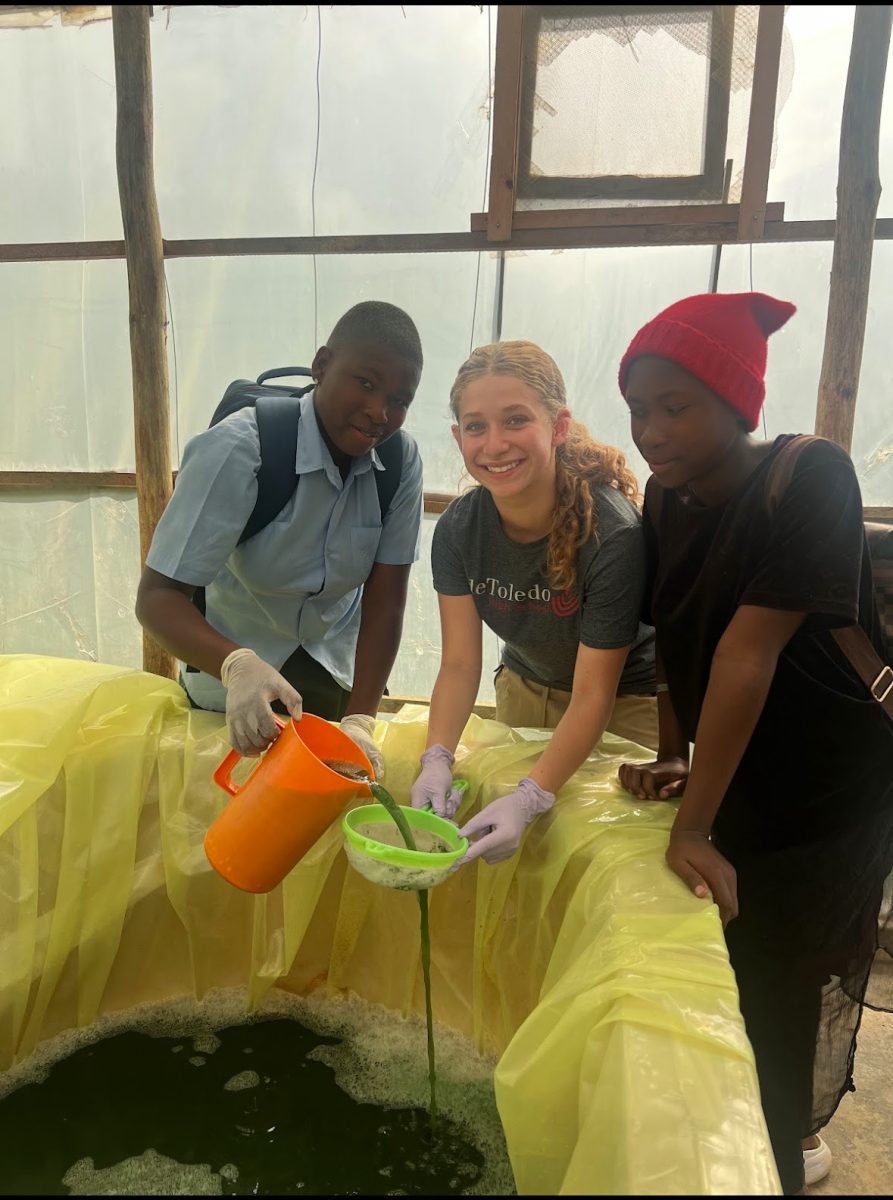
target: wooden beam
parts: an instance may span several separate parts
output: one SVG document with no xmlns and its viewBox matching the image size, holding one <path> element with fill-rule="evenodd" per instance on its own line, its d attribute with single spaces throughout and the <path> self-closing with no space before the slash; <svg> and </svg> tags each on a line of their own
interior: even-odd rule
<svg viewBox="0 0 893 1200">
<path fill-rule="evenodd" d="M 766 212 L 766 203 L 775 120 L 780 59 L 784 22 L 784 5 L 760 5 L 750 112 L 738 223 L 739 240 L 749 242 L 762 238 Z"/>
<path fill-rule="evenodd" d="M 167 240 L 164 244 L 166 258 L 216 257 L 220 255 L 220 245 L 231 255 L 293 255 L 364 254 L 414 254 L 436 252 L 468 252 L 487 249 L 486 237 L 478 236 L 472 242 L 471 235 L 461 232 L 432 234 L 330 235 L 291 237 Z"/>
<path fill-rule="evenodd" d="M 471 253 L 480 251 L 582 249 L 612 246 L 713 245 L 718 242 L 729 243 L 738 242 L 737 223 L 733 220 L 725 222 L 662 223 L 640 226 L 585 226 L 554 229 L 516 228 L 509 243 L 489 244 L 484 232 L 417 235 L 347 235 L 298 238 L 219 238 L 163 242 L 165 258 L 194 258 L 215 257 L 365 254 Z M 92 242 L 87 241 L 63 243 L 24 243 L 0 244 L 0 262 L 85 261 L 124 258 L 124 243 Z M 834 219 L 797 221 L 767 220 L 760 242 L 775 244 L 834 241 L 835 223 Z M 875 240 L 893 240 L 893 218 L 879 218 L 875 226 Z M 111 246 L 119 247 L 115 253 L 108 252 Z"/>
<path fill-rule="evenodd" d="M 516 190 L 520 120 L 520 101 L 523 49 L 524 5 L 498 5 L 492 120 L 492 144 L 487 229 L 488 242 L 508 240 L 512 233 Z"/>
<path fill-rule="evenodd" d="M 135 490 L 137 485 L 136 472 L 120 471 L 55 471 L 51 470 L 19 471 L 0 471 L 0 491 L 17 492 L 37 491 L 48 492 L 88 492 L 109 489 Z M 441 514 L 456 497 L 452 493 L 424 492 L 424 512 L 432 514 Z M 177 479 L 175 470 L 172 474 L 172 484 Z"/>
<path fill-rule="evenodd" d="M 628 206 L 599 208 L 524 210 L 515 212 L 513 218 L 513 233 L 523 230 L 588 229 L 592 228 L 709 224 L 738 221 L 739 205 L 718 203 L 680 206 Z M 784 216 L 785 203 L 773 203 L 766 206 L 766 221 L 782 221 Z M 487 230 L 488 213 L 472 213 L 470 219 L 471 232 L 478 232 Z"/>
<path fill-rule="evenodd" d="M 379 711 L 386 713 L 397 713 L 405 704 L 429 706 L 431 697 L 404 696 L 384 696 L 379 704 Z M 495 719 L 495 703 L 477 703 L 472 707 L 472 712 L 485 719 Z"/>
<path fill-rule="evenodd" d="M 0 491 L 92 491 L 106 489 L 125 489 L 136 490 L 136 472 L 114 471 L 63 471 L 41 470 L 39 471 L 0 471 Z"/>
<path fill-rule="evenodd" d="M 543 250 L 614 247 L 708 245 L 736 243 L 738 239 L 737 222 L 715 224 L 661 225 L 545 230 L 515 230 L 510 243 L 498 248 L 506 250 Z M 832 241 L 834 236 L 834 221 L 779 221 L 765 224 L 762 243 L 790 243 L 808 241 Z M 876 235 L 879 240 L 893 238 L 893 218 L 878 221 Z"/>
<path fill-rule="evenodd" d="M 65 242 L 21 243 L 0 244 L 0 262 L 41 262 L 86 261 L 112 259 L 121 259 L 125 257 L 123 240 L 115 241 L 87 241 Z"/>
<path fill-rule="evenodd" d="M 456 497 L 454 494 L 441 493 L 437 492 L 425 492 L 424 497 L 424 512 L 431 514 L 439 514 L 443 512 Z"/>
<path fill-rule="evenodd" d="M 116 471 L 56 471 L 50 470 L 22 471 L 0 470 L 0 492 L 18 493 L 31 491 L 52 492 L 83 492 L 87 493 L 113 489 L 136 490 L 136 472 Z M 441 514 L 456 497 L 453 493 L 424 492 L 424 512 L 431 514 Z M 893 521 L 893 506 L 864 506 L 865 520 Z"/>
<path fill-rule="evenodd" d="M 133 390 L 136 479 L 142 564 L 146 557 L 155 527 L 171 495 L 171 464 L 166 337 L 167 320 L 161 231 L 154 184 L 152 90 L 149 29 L 150 6 L 115 4 L 112 13 L 117 108 L 116 163 L 125 242 L 129 295 L 129 319 Z M 175 659 L 144 632 L 143 645 L 143 669 L 171 678 L 176 676 Z"/>
<path fill-rule="evenodd" d="M 715 294 L 718 290 L 718 286 L 723 247 L 722 243 L 715 243 L 712 249 L 709 289 L 710 294 Z M 723 204 L 727 204 L 730 190 L 734 162 L 732 158 L 726 158 L 723 175 Z"/>
<path fill-rule="evenodd" d="M 879 177 L 879 127 L 893 15 L 893 5 L 856 5 L 851 53 L 843 105 L 837 195 L 837 219 L 832 262 L 828 313 L 815 423 L 815 433 L 839 443 L 848 453 L 851 447 L 869 297 L 870 276 L 877 207 L 881 189 Z"/>
</svg>

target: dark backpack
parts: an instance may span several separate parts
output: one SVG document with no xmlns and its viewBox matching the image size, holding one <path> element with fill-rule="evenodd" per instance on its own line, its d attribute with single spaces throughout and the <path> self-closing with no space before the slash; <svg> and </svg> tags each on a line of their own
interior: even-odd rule
<svg viewBox="0 0 893 1200">
<path fill-rule="evenodd" d="M 242 379 L 231 382 L 211 417 L 210 428 L 244 407 L 256 408 L 260 445 L 261 463 L 257 478 L 258 489 L 255 505 L 238 540 L 240 545 L 261 531 L 279 515 L 297 488 L 300 477 L 295 471 L 300 409 L 296 401 L 314 387 L 313 383 L 303 387 L 273 386 L 266 384 L 267 379 L 294 376 L 311 377 L 311 371 L 303 366 L 269 370 L 261 374 L 255 383 Z M 399 431 L 375 449 L 385 470 L 373 470 L 382 523 L 386 516 L 400 482 L 404 451 L 404 434 Z M 204 588 L 196 588 L 192 599 L 203 615 L 205 611 Z"/>
</svg>

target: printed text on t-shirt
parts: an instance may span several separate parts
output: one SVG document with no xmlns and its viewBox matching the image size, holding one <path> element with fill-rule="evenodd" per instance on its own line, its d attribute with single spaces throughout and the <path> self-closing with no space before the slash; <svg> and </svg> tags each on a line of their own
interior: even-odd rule
<svg viewBox="0 0 893 1200">
<path fill-rule="evenodd" d="M 469 579 L 469 589 L 473 596 L 486 596 L 490 607 L 502 612 L 515 611 L 550 613 L 560 617 L 570 617 L 578 611 L 580 602 L 578 593 L 570 589 L 555 594 L 547 585 L 535 584 L 527 589 L 518 589 L 510 582 L 505 583 L 494 577 L 488 577 L 484 580 Z"/>
</svg>

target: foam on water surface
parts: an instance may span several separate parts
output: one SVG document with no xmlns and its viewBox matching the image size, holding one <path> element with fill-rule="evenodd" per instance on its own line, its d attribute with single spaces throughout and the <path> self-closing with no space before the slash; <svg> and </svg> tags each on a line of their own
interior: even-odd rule
<svg viewBox="0 0 893 1200">
<path fill-rule="evenodd" d="M 256 1087 L 260 1084 L 261 1080 L 257 1072 L 249 1070 L 245 1070 L 230 1078 L 224 1085 L 225 1090 L 232 1091 L 239 1091 Z"/>
<path fill-rule="evenodd" d="M 78 1160 L 65 1175 L 62 1181 L 69 1189 L 71 1195 L 82 1196 L 130 1195 L 135 1196 L 170 1196 L 174 1195 L 211 1196 L 223 1194 L 223 1168 L 220 1173 L 212 1171 L 208 1164 L 190 1165 L 179 1163 L 150 1149 L 141 1154 L 106 1169 L 96 1169 L 91 1157 Z"/>
</svg>

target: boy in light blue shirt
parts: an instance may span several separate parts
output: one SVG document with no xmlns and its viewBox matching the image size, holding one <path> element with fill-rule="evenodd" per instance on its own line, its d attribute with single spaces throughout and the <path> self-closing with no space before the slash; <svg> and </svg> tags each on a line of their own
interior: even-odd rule
<svg viewBox="0 0 893 1200">
<path fill-rule="evenodd" d="M 381 301 L 357 304 L 342 317 L 312 361 L 313 391 L 293 401 L 300 409 L 295 467 L 298 485 L 279 515 L 243 544 L 238 542 L 256 502 L 261 458 L 256 409 L 246 406 L 190 440 L 185 450 L 174 493 L 156 529 L 138 591 L 137 618 L 161 645 L 189 665 L 180 679 L 195 706 L 225 711 L 231 744 L 245 756 L 259 755 L 278 735 L 273 704 L 298 718 L 304 709 L 340 724 L 365 752 L 379 775 L 382 759 L 372 738 L 375 715 L 399 646 L 410 566 L 418 557 L 423 492 L 421 460 L 414 440 L 400 430 L 418 386 L 423 360 L 417 328 L 405 312 Z M 373 473 L 384 469 L 375 448 L 395 434 L 404 440 L 400 482 L 383 515 Z M 205 587 L 205 615 L 193 602 L 194 591 Z"/>
</svg>

